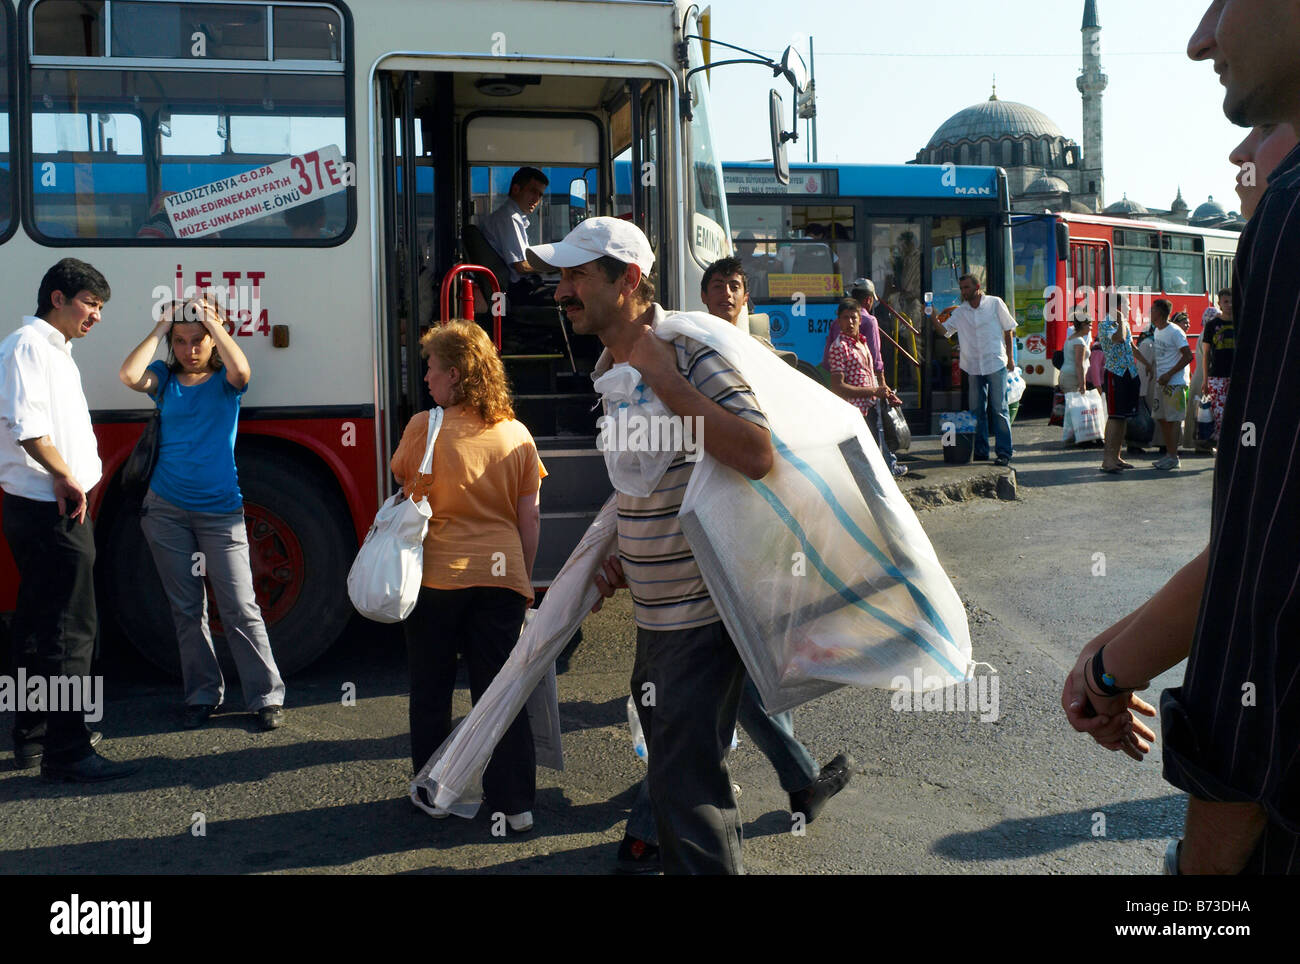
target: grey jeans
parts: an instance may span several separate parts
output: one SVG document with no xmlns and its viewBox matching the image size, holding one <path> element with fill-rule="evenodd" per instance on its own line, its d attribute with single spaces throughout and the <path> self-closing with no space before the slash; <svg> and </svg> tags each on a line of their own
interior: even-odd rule
<svg viewBox="0 0 1300 964">
<path fill-rule="evenodd" d="M 180 651 L 186 705 L 221 705 L 226 687 L 209 629 L 203 568 L 212 587 L 230 649 L 240 677 L 246 708 L 251 711 L 284 703 L 285 687 L 277 669 L 254 591 L 243 511 L 232 513 L 210 513 L 190 511 L 174 505 L 150 490 L 142 503 L 141 526 L 152 553 L 164 590 L 170 602 Z"/>
<path fill-rule="evenodd" d="M 794 736 L 791 711 L 768 715 L 762 706 L 761 699 L 751 679 L 746 676 L 738 711 L 738 722 L 757 747 L 769 760 L 777 773 L 780 784 L 786 793 L 794 793 L 812 785 L 819 774 L 819 768 L 809 752 Z M 658 836 L 647 782 L 643 779 L 627 823 L 626 833 L 649 844 L 658 845 Z"/>
<path fill-rule="evenodd" d="M 647 784 L 657 828 L 664 873 L 742 874 L 740 819 L 725 758 L 730 746 L 744 679 L 744 667 L 721 621 L 696 628 L 666 631 L 637 628 L 637 650 L 631 683 L 648 749 Z"/>
</svg>

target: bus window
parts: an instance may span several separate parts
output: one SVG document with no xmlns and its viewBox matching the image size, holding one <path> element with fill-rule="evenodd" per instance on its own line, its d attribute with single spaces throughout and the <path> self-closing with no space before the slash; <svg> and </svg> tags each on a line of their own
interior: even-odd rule
<svg viewBox="0 0 1300 964">
<path fill-rule="evenodd" d="M 712 138 L 710 94 L 706 72 L 700 71 L 692 76 L 688 83 L 691 102 L 691 117 L 688 131 L 690 159 L 689 175 L 692 181 L 694 201 L 688 246 L 703 267 L 728 254 L 730 231 L 721 163 L 715 151 Z M 690 67 L 702 66 L 704 61 L 699 41 L 692 39 L 687 44 Z M 698 25 L 690 33 L 700 33 Z"/>
<path fill-rule="evenodd" d="M 811 299 L 838 299 L 858 275 L 857 248 L 854 238 L 854 214 L 851 205 L 802 204 L 786 205 L 735 205 L 730 213 L 736 249 L 751 279 L 751 294 L 756 302 L 765 298 L 788 300 L 797 290 Z"/>
<path fill-rule="evenodd" d="M 0 241 L 8 236 L 13 206 L 14 179 L 12 174 L 10 135 L 9 82 L 8 78 L 10 26 L 11 11 L 6 4 L 0 12 Z"/>
<path fill-rule="evenodd" d="M 1013 231 L 1013 272 L 1015 291 L 1015 312 L 1017 323 L 1016 336 L 1023 337 L 1046 334 L 1046 311 L 1048 287 L 1055 283 L 1055 265 L 1050 263 L 1049 242 L 1052 221 L 1033 219 L 1016 224 Z"/>
<path fill-rule="evenodd" d="M 1114 237 L 1115 284 L 1121 289 L 1152 292 L 1160 290 L 1158 278 L 1158 236 L 1155 232 L 1115 229 Z"/>
<path fill-rule="evenodd" d="M 1179 235 L 1163 234 L 1162 238 L 1161 271 L 1165 292 L 1173 294 L 1202 294 L 1206 292 L 1203 244 L 1202 238 Z"/>
<path fill-rule="evenodd" d="M 199 243 L 304 239 L 327 242 L 348 232 L 352 204 L 326 162 L 315 185 L 322 197 L 310 206 L 310 224 L 296 209 L 311 187 L 297 188 L 288 206 L 254 214 L 251 203 L 237 214 L 232 187 L 218 209 L 211 193 L 195 198 L 189 230 L 179 238 L 163 199 L 173 194 L 213 186 L 312 151 L 335 149 L 345 157 L 349 141 L 344 66 L 341 59 L 276 65 L 270 61 L 266 5 L 140 3 L 117 0 L 108 5 L 112 24 L 107 53 L 99 56 L 102 4 L 41 0 L 34 6 L 33 53 L 62 57 L 65 63 L 33 65 L 28 89 L 34 190 L 30 202 L 36 234 L 44 239 L 194 241 Z M 312 7 L 318 28 L 309 38 L 342 29 L 336 10 Z M 206 61 L 263 61 L 263 68 L 234 70 Z M 176 30 L 206 39 L 178 49 Z M 150 58 L 172 60 L 167 69 L 138 66 Z M 306 40 L 286 38 L 288 52 L 295 51 Z M 289 16 L 279 22 L 290 27 L 298 22 Z M 176 69 L 176 59 L 193 62 Z"/>
</svg>

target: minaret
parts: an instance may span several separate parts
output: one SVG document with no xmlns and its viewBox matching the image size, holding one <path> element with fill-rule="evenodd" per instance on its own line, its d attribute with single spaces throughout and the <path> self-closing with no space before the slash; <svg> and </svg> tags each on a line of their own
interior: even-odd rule
<svg viewBox="0 0 1300 964">
<path fill-rule="evenodd" d="M 1100 28 L 1095 0 L 1086 0 L 1083 13 L 1082 35 L 1083 69 L 1076 82 L 1083 99 L 1083 151 L 1080 193 L 1095 194 L 1097 210 L 1104 210 L 1103 135 L 1102 95 L 1108 84 L 1108 77 L 1101 71 L 1100 56 Z"/>
</svg>

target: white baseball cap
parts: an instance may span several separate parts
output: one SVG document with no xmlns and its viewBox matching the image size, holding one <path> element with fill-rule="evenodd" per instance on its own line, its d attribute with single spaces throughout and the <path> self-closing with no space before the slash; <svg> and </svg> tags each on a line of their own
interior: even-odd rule
<svg viewBox="0 0 1300 964">
<path fill-rule="evenodd" d="M 542 244 L 528 248 L 526 256 L 529 263 L 554 268 L 572 268 L 608 256 L 626 264 L 636 264 L 644 274 L 649 274 L 654 262 L 654 257 L 649 241 L 640 229 L 628 221 L 612 217 L 593 217 L 583 221 L 561 241 L 553 244 Z"/>
</svg>

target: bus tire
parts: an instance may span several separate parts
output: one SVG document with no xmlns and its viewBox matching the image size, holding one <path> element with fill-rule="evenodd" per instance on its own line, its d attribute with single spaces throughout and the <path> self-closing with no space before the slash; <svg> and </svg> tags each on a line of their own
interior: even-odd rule
<svg viewBox="0 0 1300 964">
<path fill-rule="evenodd" d="M 333 644 L 351 617 L 352 609 L 346 590 L 346 578 L 356 547 L 339 499 L 311 484 L 315 476 L 257 451 L 238 458 L 254 586 L 278 668 L 285 677 L 307 667 Z M 111 608 L 123 633 L 147 660 L 172 676 L 180 677 L 180 662 L 171 610 L 135 511 L 118 512 L 109 541 L 111 567 L 107 583 Z M 221 627 L 218 609 L 209 591 L 209 618 L 212 635 L 228 686 L 237 676 Z"/>
</svg>

